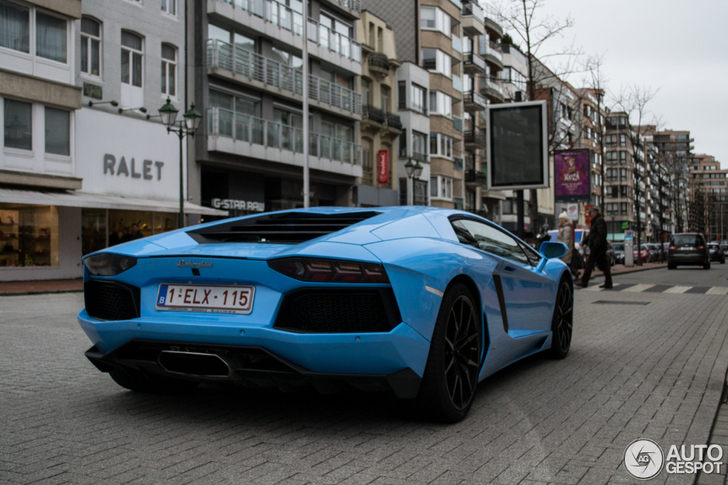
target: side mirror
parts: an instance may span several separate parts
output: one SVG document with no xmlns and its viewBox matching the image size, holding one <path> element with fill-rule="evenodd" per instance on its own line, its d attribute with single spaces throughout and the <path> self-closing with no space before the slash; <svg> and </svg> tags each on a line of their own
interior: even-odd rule
<svg viewBox="0 0 728 485">
<path fill-rule="evenodd" d="M 568 251 L 568 247 L 564 243 L 558 242 L 551 242 L 547 241 L 542 243 L 539 249 L 539 251 L 545 258 L 550 259 L 559 258 L 565 255 Z"/>
</svg>

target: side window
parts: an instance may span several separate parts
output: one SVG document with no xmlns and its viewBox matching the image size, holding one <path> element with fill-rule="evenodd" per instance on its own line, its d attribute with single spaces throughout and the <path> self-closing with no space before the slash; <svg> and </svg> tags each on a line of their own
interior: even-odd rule
<svg viewBox="0 0 728 485">
<path fill-rule="evenodd" d="M 526 265 L 531 265 L 530 261 L 517 241 L 509 235 L 493 227 L 481 222 L 469 219 L 460 219 L 452 222 L 453 227 L 460 241 L 466 244 L 470 244 L 483 250 L 504 258 L 510 259 Z M 465 236 L 466 232 L 470 237 Z"/>
</svg>

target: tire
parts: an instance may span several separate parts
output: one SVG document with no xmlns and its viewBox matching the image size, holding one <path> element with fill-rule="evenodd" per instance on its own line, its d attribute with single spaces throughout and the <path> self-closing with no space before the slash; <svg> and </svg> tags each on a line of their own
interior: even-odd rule
<svg viewBox="0 0 728 485">
<path fill-rule="evenodd" d="M 444 422 L 456 422 L 461 420 L 467 415 L 475 396 L 480 368 L 482 349 L 482 332 L 480 314 L 476 309 L 475 300 L 466 286 L 458 283 L 449 288 L 444 295 L 437 318 L 424 374 L 416 401 L 417 408 L 429 418 Z"/>
<path fill-rule="evenodd" d="M 725 257 L 723 257 L 722 259 L 721 257 L 720 264 L 725 264 Z"/>
<path fill-rule="evenodd" d="M 569 354 L 573 331 L 573 293 L 571 287 L 567 281 L 562 280 L 559 286 L 556 299 L 552 321 L 552 344 L 549 353 L 550 357 L 556 359 L 563 359 Z"/>
<path fill-rule="evenodd" d="M 190 392 L 194 390 L 198 385 L 197 383 L 178 379 L 172 379 L 147 375 L 137 370 L 123 367 L 116 367 L 109 371 L 109 373 L 112 379 L 120 386 L 136 392 L 164 394 L 176 394 Z"/>
<path fill-rule="evenodd" d="M 676 265 L 671 263 L 668 263 L 667 268 L 668 270 L 672 270 L 676 268 Z"/>
<path fill-rule="evenodd" d="M 708 270 L 710 269 L 711 265 L 710 261 L 709 261 L 703 265 L 703 269 Z"/>
</svg>

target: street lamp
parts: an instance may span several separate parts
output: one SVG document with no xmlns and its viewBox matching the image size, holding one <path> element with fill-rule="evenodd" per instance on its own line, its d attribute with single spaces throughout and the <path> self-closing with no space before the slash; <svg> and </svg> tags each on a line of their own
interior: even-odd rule
<svg viewBox="0 0 728 485">
<path fill-rule="evenodd" d="M 405 165 L 406 174 L 411 183 L 409 184 L 411 188 L 408 192 L 408 205 L 414 205 L 414 178 L 419 179 L 422 173 L 423 167 L 418 161 L 415 165 L 411 160 L 409 160 Z"/>
<path fill-rule="evenodd" d="M 179 138 L 179 167 L 180 171 L 179 182 L 179 228 L 184 228 L 184 201 L 183 178 L 184 174 L 183 159 L 183 138 L 187 135 L 194 137 L 194 133 L 198 129 L 202 117 L 201 113 L 194 109 L 196 105 L 191 104 L 190 109 L 183 114 L 183 120 L 180 120 L 177 128 L 174 127 L 177 123 L 177 115 L 179 111 L 170 101 L 169 96 L 164 104 L 159 110 L 160 117 L 167 130 L 168 133 L 173 132 L 177 134 Z"/>
</svg>

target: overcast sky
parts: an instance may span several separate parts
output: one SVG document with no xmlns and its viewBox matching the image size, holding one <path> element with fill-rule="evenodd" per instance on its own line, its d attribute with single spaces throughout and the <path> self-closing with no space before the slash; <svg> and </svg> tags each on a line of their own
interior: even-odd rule
<svg viewBox="0 0 728 485">
<path fill-rule="evenodd" d="M 659 91 L 647 107 L 649 121 L 655 115 L 662 118 L 665 129 L 690 130 L 695 146 L 694 153 L 714 155 L 721 164 L 721 168 L 728 168 L 728 25 L 728 0 L 610 0 L 606 3 L 587 0 L 545 0 L 540 14 L 564 19 L 569 13 L 576 25 L 565 32 L 565 36 L 544 46 L 538 54 L 545 54 L 573 42 L 589 55 L 604 54 L 603 71 L 608 79 L 607 94 L 618 95 L 620 88 L 635 84 Z M 570 80 L 576 86 L 582 78 L 581 74 Z"/>
</svg>

